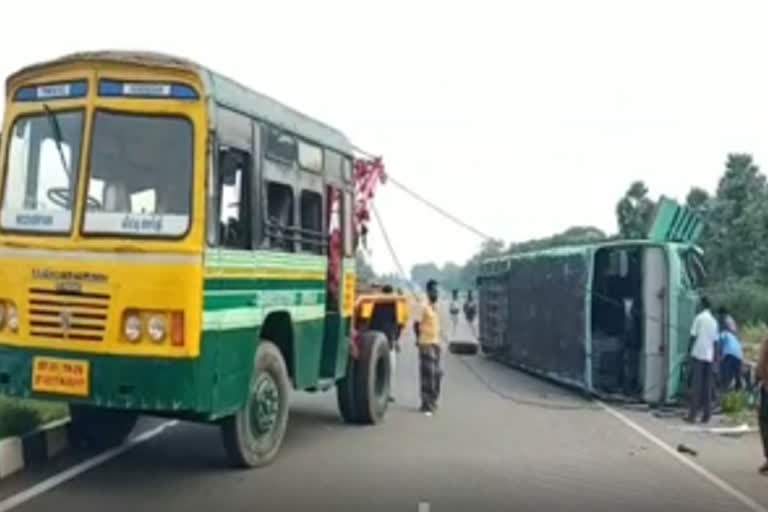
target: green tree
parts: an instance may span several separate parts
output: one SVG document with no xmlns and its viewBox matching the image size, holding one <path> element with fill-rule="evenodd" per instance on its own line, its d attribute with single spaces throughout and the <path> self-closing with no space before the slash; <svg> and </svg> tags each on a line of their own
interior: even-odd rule
<svg viewBox="0 0 768 512">
<path fill-rule="evenodd" d="M 426 286 L 427 281 L 431 279 L 440 280 L 440 270 L 436 264 L 431 262 L 429 263 L 423 263 L 414 265 L 411 270 L 411 280 L 423 288 Z"/>
<path fill-rule="evenodd" d="M 749 154 L 728 154 L 725 171 L 719 182 L 715 196 L 706 209 L 707 236 L 701 241 L 706 252 L 711 279 L 720 280 L 727 278 L 742 278 L 753 277 L 763 280 L 767 277 L 765 237 L 768 233 L 768 209 L 766 203 L 768 199 L 768 190 L 765 178 Z"/>
<path fill-rule="evenodd" d="M 491 239 L 483 242 L 479 251 L 466 262 L 461 272 L 461 276 L 462 288 L 474 288 L 480 265 L 483 259 L 501 255 L 504 251 L 504 243 L 500 240 Z"/>
<path fill-rule="evenodd" d="M 701 187 L 693 186 L 686 197 L 686 206 L 702 217 L 706 215 L 706 211 L 711 200 L 709 193 Z"/>
<path fill-rule="evenodd" d="M 531 240 L 523 242 L 510 244 L 509 252 L 522 252 L 539 250 L 556 247 L 564 246 L 579 245 L 604 240 L 607 238 L 606 234 L 598 228 L 587 226 L 574 226 L 562 232 L 549 237 Z"/>
<path fill-rule="evenodd" d="M 654 213 L 655 201 L 648 197 L 648 189 L 643 181 L 635 181 L 630 186 L 625 194 L 619 201 L 616 207 L 616 211 L 620 237 L 631 239 L 645 238 Z"/>
</svg>

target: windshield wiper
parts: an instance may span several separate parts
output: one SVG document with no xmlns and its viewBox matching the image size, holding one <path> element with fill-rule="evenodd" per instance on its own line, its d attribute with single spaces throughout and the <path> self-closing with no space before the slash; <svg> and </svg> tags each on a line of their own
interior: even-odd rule
<svg viewBox="0 0 768 512">
<path fill-rule="evenodd" d="M 71 179 L 71 173 L 65 157 L 62 145 L 63 137 L 57 117 L 47 104 L 42 104 L 43 108 L 45 111 L 49 124 L 54 136 L 54 140 L 61 162 L 63 168 L 67 175 Z"/>
</svg>

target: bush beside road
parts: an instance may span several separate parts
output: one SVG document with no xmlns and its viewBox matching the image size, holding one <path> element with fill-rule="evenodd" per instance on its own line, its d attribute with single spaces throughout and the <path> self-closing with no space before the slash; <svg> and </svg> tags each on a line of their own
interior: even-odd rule
<svg viewBox="0 0 768 512">
<path fill-rule="evenodd" d="M 20 436 L 32 431 L 41 426 L 56 420 L 68 417 L 68 407 L 64 404 L 37 400 L 19 399 L 0 397 L 0 439 L 15 436 Z"/>
</svg>

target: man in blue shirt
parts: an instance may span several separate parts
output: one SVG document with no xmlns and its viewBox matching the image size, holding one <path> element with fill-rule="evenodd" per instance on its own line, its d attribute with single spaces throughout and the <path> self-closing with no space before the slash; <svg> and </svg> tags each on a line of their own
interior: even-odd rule
<svg viewBox="0 0 768 512">
<path fill-rule="evenodd" d="M 735 389 L 740 391 L 742 387 L 741 376 L 743 353 L 741 343 L 734 333 L 729 330 L 722 330 L 720 336 L 720 343 L 722 358 L 720 365 L 721 370 L 723 391 L 729 391 L 732 381 L 735 381 Z"/>
</svg>

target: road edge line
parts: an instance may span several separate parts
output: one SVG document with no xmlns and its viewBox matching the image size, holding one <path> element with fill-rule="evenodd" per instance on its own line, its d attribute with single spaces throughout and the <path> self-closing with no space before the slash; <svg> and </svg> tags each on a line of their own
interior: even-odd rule
<svg viewBox="0 0 768 512">
<path fill-rule="evenodd" d="M 0 512 L 6 512 L 92 469 L 161 434 L 167 429 L 176 425 L 179 422 L 175 420 L 163 423 L 156 427 L 133 437 L 125 443 L 79 463 L 63 471 L 53 475 L 22 491 L 0 500 Z"/>
<path fill-rule="evenodd" d="M 753 512 L 768 512 L 768 508 L 759 503 L 724 480 L 714 474 L 702 466 L 680 454 L 665 442 L 614 408 L 599 400 L 595 401 L 602 409 L 615 418 L 654 444 L 680 463 L 686 466 L 718 488 L 725 493 L 734 498 Z"/>
</svg>

